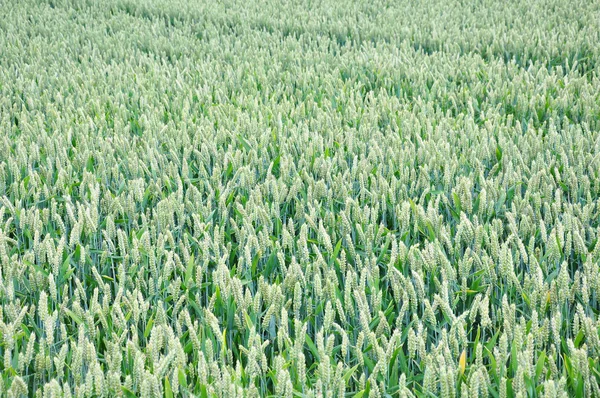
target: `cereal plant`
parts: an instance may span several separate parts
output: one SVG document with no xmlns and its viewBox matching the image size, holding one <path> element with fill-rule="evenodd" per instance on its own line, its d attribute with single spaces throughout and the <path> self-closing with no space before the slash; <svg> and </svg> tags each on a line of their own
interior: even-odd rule
<svg viewBox="0 0 600 398">
<path fill-rule="evenodd" d="M 447 397 L 600 397 L 600 3 L 595 0 L 466 1 L 452 0 L 247 1 L 119 0 L 0 0 L 0 397 L 233 397 Z"/>
</svg>

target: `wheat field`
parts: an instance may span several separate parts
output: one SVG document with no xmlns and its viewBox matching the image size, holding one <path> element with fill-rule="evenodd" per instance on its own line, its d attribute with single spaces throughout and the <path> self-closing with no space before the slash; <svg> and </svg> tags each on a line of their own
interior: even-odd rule
<svg viewBox="0 0 600 398">
<path fill-rule="evenodd" d="M 600 397 L 600 2 L 593 0 L 473 0 L 223 1 L 151 0 L 0 0 L 0 397 L 203 397 L 444 397 Z"/>
</svg>

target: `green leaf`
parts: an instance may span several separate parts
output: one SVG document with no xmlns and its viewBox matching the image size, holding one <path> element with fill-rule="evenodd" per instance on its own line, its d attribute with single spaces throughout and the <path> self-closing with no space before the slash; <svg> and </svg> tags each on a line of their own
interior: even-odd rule
<svg viewBox="0 0 600 398">
<path fill-rule="evenodd" d="M 126 397 L 131 398 L 136 398 L 137 396 L 130 390 L 126 387 L 125 386 L 121 386 L 121 390 L 122 390 Z"/>
<path fill-rule="evenodd" d="M 225 174 L 226 179 L 232 178 L 231 177 L 233 173 L 233 166 L 232 162 L 229 162 Z"/>
<path fill-rule="evenodd" d="M 251 149 L 251 147 L 247 140 L 243 138 L 239 133 L 237 136 L 237 138 L 239 142 L 244 148 L 245 150 L 250 151 Z"/>
<path fill-rule="evenodd" d="M 251 265 L 251 275 L 253 279 L 256 276 L 259 257 L 258 253 L 254 255 Z"/>
<path fill-rule="evenodd" d="M 515 194 L 516 186 L 514 185 L 510 187 L 507 192 L 506 199 L 507 206 L 509 206 L 512 202 L 512 200 Z"/>
<path fill-rule="evenodd" d="M 147 339 L 150 333 L 153 326 L 154 320 L 152 315 L 149 320 L 144 331 L 144 337 Z"/>
<path fill-rule="evenodd" d="M 279 262 L 275 251 L 272 251 L 267 261 L 265 269 L 263 273 L 263 274 L 266 280 L 271 275 L 273 271 L 277 266 Z"/>
<path fill-rule="evenodd" d="M 68 268 L 70 264 L 71 260 L 73 256 L 73 253 L 70 253 L 63 262 L 61 266 L 61 272 L 65 272 Z"/>
<path fill-rule="evenodd" d="M 518 368 L 517 351 L 517 347 L 516 345 L 512 345 L 510 363 L 510 365 L 514 375 L 515 373 L 516 375 Z"/>
<path fill-rule="evenodd" d="M 541 381 L 540 378 L 544 369 L 545 362 L 546 358 L 546 355 L 544 351 L 541 351 L 540 356 L 539 354 L 538 360 L 536 366 L 536 379 L 539 383 Z"/>
<path fill-rule="evenodd" d="M 339 239 L 334 249 L 333 255 L 332 258 L 334 261 L 338 257 L 341 250 L 342 240 L 343 239 Z"/>
<path fill-rule="evenodd" d="M 94 160 L 93 155 L 90 155 L 87 160 L 86 165 L 86 170 L 89 172 L 93 172 L 94 168 Z"/>
<path fill-rule="evenodd" d="M 524 376 L 525 384 L 528 393 L 527 396 L 530 397 L 535 397 L 535 385 L 532 379 L 526 376 Z"/>
<path fill-rule="evenodd" d="M 178 369 L 178 377 L 179 385 L 183 387 L 185 389 L 187 389 L 187 380 L 185 375 L 182 369 Z"/>
<path fill-rule="evenodd" d="M 37 271 L 41 273 L 47 277 L 49 276 L 49 272 L 42 268 L 37 264 L 31 262 L 27 260 L 23 260 L 24 263 L 32 267 Z"/>
<path fill-rule="evenodd" d="M 353 367 L 349 369 L 344 373 L 343 377 L 346 382 L 347 383 L 348 383 L 352 375 L 356 370 L 358 368 L 359 364 L 358 364 Z"/>
<path fill-rule="evenodd" d="M 579 348 L 581 343 L 583 340 L 585 336 L 584 331 L 582 328 L 578 333 L 575 339 L 574 344 L 576 348 Z"/>
<path fill-rule="evenodd" d="M 473 351 L 475 352 L 479 343 L 481 334 L 481 329 L 482 328 L 478 327 L 476 337 L 473 346 Z"/>
<path fill-rule="evenodd" d="M 207 390 L 205 385 L 201 385 L 200 388 L 200 396 L 203 398 L 208 398 L 208 395 Z"/>
<path fill-rule="evenodd" d="M 281 158 L 279 154 L 273 161 L 272 164 L 273 164 L 271 170 L 273 174 L 276 178 L 279 178 L 280 176 L 280 162 Z"/>
<path fill-rule="evenodd" d="M 584 393 L 584 382 L 582 374 L 578 374 L 576 381 L 576 385 L 575 396 L 577 398 L 584 398 L 585 394 Z"/>
<path fill-rule="evenodd" d="M 83 323 L 83 320 L 71 310 L 65 307 L 64 309 L 63 307 L 64 312 L 79 325 Z"/>
<path fill-rule="evenodd" d="M 462 207 L 461 201 L 458 195 L 454 192 L 452 194 L 453 200 L 455 204 L 456 208 L 456 212 L 459 214 L 461 213 Z"/>
<path fill-rule="evenodd" d="M 498 381 L 497 366 L 497 362 L 492 352 L 485 346 L 484 347 L 484 348 L 490 363 L 490 372 L 491 374 L 494 378 L 497 383 Z"/>
<path fill-rule="evenodd" d="M 310 337 L 308 333 L 305 336 L 305 341 L 309 347 L 310 350 L 312 354 L 316 361 L 318 361 L 319 357 L 317 348 L 314 343 Z"/>
<path fill-rule="evenodd" d="M 193 275 L 194 265 L 194 256 L 193 252 L 190 256 L 186 269 L 185 277 L 184 282 L 184 286 L 188 288 L 189 289 L 190 288 L 190 284 L 189 284 Z"/>
<path fill-rule="evenodd" d="M 431 242 L 435 241 L 436 236 L 435 233 L 434 229 L 430 221 L 427 221 L 426 224 L 427 229 L 428 233 L 428 237 Z"/>
<path fill-rule="evenodd" d="M 173 394 L 169 380 L 167 376 L 165 376 L 165 380 L 164 384 L 165 392 L 164 394 L 165 398 L 173 398 Z"/>
</svg>

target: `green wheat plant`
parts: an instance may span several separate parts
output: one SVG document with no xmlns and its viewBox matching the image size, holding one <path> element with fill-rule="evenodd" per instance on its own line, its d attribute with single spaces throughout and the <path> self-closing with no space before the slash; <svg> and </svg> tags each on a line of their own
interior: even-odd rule
<svg viewBox="0 0 600 398">
<path fill-rule="evenodd" d="M 0 2 L 0 397 L 76 397 L 283 397 L 287 398 L 484 397 L 599 397 L 600 391 L 600 2 L 578 0 L 482 1 L 299 1 L 29 0 Z"/>
</svg>

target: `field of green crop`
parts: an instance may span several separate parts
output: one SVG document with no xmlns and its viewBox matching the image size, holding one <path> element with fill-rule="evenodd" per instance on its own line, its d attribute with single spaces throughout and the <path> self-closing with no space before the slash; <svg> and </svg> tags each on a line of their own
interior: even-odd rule
<svg viewBox="0 0 600 398">
<path fill-rule="evenodd" d="M 0 397 L 286 397 L 444 397 L 600 397 L 600 2 L 596 0 L 373 0 L 227 0 L 216 2 L 177 0 L 0 0 Z"/>
</svg>

